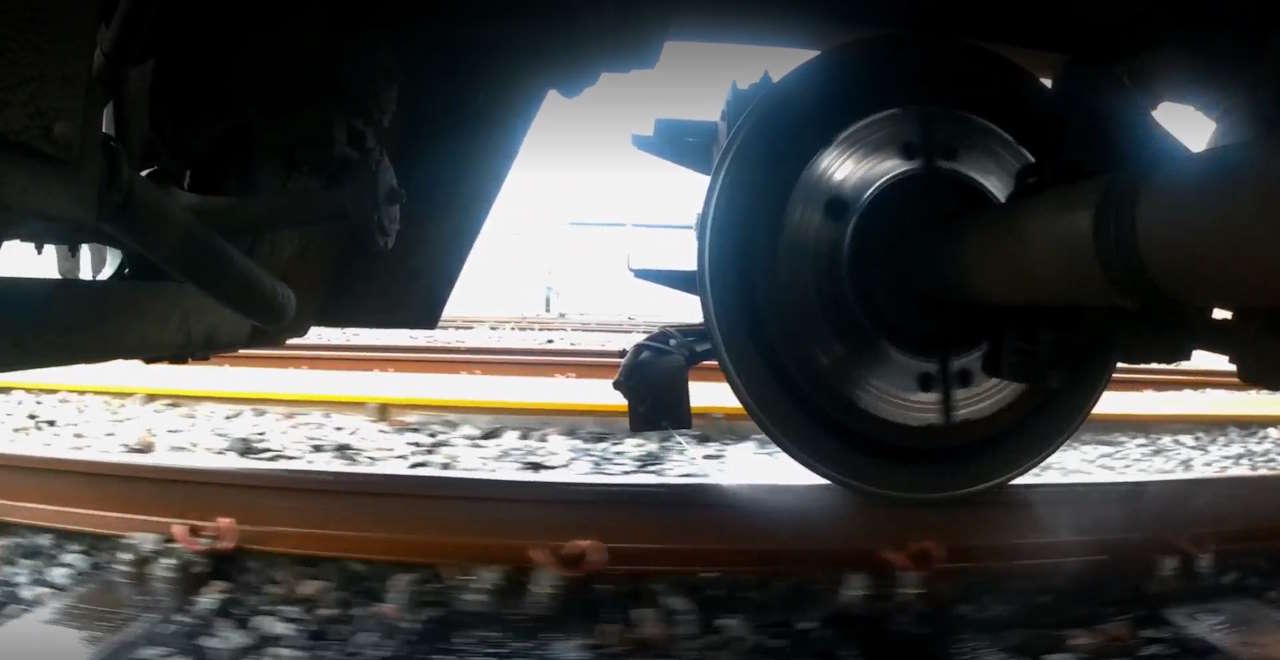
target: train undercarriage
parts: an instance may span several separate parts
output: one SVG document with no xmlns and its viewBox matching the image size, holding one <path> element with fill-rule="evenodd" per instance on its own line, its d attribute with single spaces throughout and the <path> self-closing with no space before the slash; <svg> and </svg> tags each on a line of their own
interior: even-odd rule
<svg viewBox="0 0 1280 660">
<path fill-rule="evenodd" d="M 117 358 L 187 360 L 238 348 L 282 343 L 314 326 L 432 328 L 543 96 L 551 89 L 574 95 L 604 72 L 650 67 L 668 38 L 802 45 L 823 52 L 777 82 L 766 80 L 731 96 L 719 121 L 663 121 L 636 146 L 711 177 L 698 228 L 698 271 L 637 273 L 701 298 L 705 323 L 663 330 L 631 350 L 614 385 L 627 397 L 637 430 L 677 429 L 688 424 L 687 369 L 715 358 L 754 420 L 788 453 L 834 482 L 881 495 L 926 499 L 960 495 L 1005 483 L 1043 460 L 1073 433 L 1101 394 L 1117 362 L 1178 362 L 1198 347 L 1230 355 L 1244 382 L 1280 389 L 1280 221 L 1280 153 L 1273 140 L 1280 45 L 1265 22 L 1225 8 L 1184 20 L 1117 5 L 1043 20 L 1033 9 L 967 13 L 824 3 L 572 3 L 475 7 L 465 5 L 326 7 L 17 0 L 0 7 L 0 237 L 57 245 L 105 244 L 123 252 L 121 266 L 105 281 L 0 279 L 0 368 L 16 369 Z M 1153 120 L 1149 110 L 1162 101 L 1191 102 L 1218 121 L 1211 149 L 1194 155 Z"/>
</svg>

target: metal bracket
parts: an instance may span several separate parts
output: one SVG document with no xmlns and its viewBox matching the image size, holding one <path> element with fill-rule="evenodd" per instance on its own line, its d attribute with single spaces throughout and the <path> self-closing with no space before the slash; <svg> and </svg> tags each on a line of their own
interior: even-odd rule
<svg viewBox="0 0 1280 660">
<path fill-rule="evenodd" d="M 236 548 L 239 538 L 239 530 L 235 519 L 226 517 L 218 517 L 212 527 L 193 529 L 191 525 L 177 524 L 171 525 L 170 531 L 175 541 L 189 551 L 198 554 L 206 554 L 216 552 L 230 552 Z"/>
<path fill-rule="evenodd" d="M 703 325 L 664 327 L 635 345 L 626 355 L 612 386 L 627 399 L 630 429 L 634 432 L 681 429 L 693 426 L 688 387 L 690 367 L 713 357 L 713 349 L 709 335 Z"/>
<path fill-rule="evenodd" d="M 656 269 L 631 269 L 632 275 L 641 280 L 693 295 L 698 295 L 697 272 L 688 270 Z"/>
<path fill-rule="evenodd" d="M 775 84 L 771 76 L 766 71 L 760 79 L 744 88 L 739 88 L 736 81 L 731 85 L 719 120 L 704 120 L 669 118 L 659 118 L 655 120 L 651 135 L 633 134 L 632 139 L 633 146 L 644 152 L 701 174 L 710 175 L 728 136 L 750 107 L 759 97 L 773 88 Z"/>
<path fill-rule="evenodd" d="M 598 540 L 572 540 L 555 549 L 539 547 L 529 549 L 528 554 L 534 564 L 564 576 L 577 576 L 599 572 L 607 567 L 609 559 L 608 547 Z"/>
<path fill-rule="evenodd" d="M 946 560 L 946 548 L 941 544 L 933 541 L 911 542 L 901 549 L 893 548 L 882 549 L 876 556 L 893 571 L 895 597 L 900 600 L 914 600 L 925 594 L 927 578 Z"/>
</svg>

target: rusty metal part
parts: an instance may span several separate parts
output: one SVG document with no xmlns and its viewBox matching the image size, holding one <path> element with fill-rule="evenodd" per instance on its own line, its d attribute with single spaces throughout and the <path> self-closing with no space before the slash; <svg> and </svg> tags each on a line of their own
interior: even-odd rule
<svg viewBox="0 0 1280 660">
<path fill-rule="evenodd" d="M 196 525 L 225 516 L 237 519 L 240 549 L 413 562 L 460 561 L 529 564 L 529 551 L 590 539 L 607 547 L 607 570 L 814 570 L 828 567 L 882 565 L 886 549 L 930 547 L 941 571 L 1092 561 L 1172 552 L 1168 538 L 1181 530 L 1211 540 L 1217 554 L 1279 543 L 1277 476 L 1242 476 L 1188 480 L 1015 486 L 952 503 L 921 506 L 855 496 L 833 485 L 732 486 L 709 484 L 632 485 L 522 481 L 284 470 L 222 470 L 0 454 L 0 521 L 112 534 L 143 531 L 167 534 L 172 524 Z"/>
<path fill-rule="evenodd" d="M 215 520 L 213 525 L 206 527 L 195 526 L 187 524 L 175 523 L 170 526 L 169 532 L 173 539 L 189 551 L 200 554 L 232 552 L 237 546 L 239 535 L 239 528 L 234 518 L 220 517 Z"/>
<path fill-rule="evenodd" d="M 615 377 L 621 361 L 619 350 L 574 348 L 526 348 L 448 345 L 425 346 L 295 343 L 271 349 L 249 349 L 212 356 L 205 364 L 242 367 L 287 368 L 345 371 L 373 371 L 597 379 L 610 380 Z M 1232 370 L 1153 366 L 1119 366 L 1113 376 L 1108 390 L 1115 391 L 1210 389 L 1244 390 L 1253 388 L 1239 381 Z M 715 362 L 703 362 L 690 369 L 690 380 L 700 382 L 724 382 L 724 376 Z"/>
<path fill-rule="evenodd" d="M 608 548 L 601 541 L 576 539 L 567 542 L 557 549 L 537 547 L 529 549 L 529 557 L 535 565 L 552 570 L 563 575 L 581 575 L 603 571 L 608 566 Z"/>
<path fill-rule="evenodd" d="M 1257 388 L 1240 381 L 1232 370 L 1224 369 L 1206 369 L 1160 366 L 1118 366 L 1112 377 L 1108 391 L 1136 391 L 1202 389 L 1252 390 Z"/>
</svg>

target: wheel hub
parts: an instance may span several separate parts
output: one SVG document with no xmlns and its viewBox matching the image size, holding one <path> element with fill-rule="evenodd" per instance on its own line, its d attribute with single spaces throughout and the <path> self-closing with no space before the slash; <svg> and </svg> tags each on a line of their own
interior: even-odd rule
<svg viewBox="0 0 1280 660">
<path fill-rule="evenodd" d="M 887 36 L 860 40 L 826 52 L 791 72 L 736 125 L 715 166 L 699 226 L 699 290 L 706 326 L 727 381 L 760 428 L 798 462 L 839 483 L 876 493 L 917 498 L 950 497 L 1007 482 L 1046 458 L 1079 427 L 1105 386 L 1115 360 L 1105 336 L 1079 355 L 1054 380 L 1025 385 L 984 376 L 985 337 L 1002 337 L 1007 316 L 994 317 L 933 303 L 921 275 L 938 269 L 917 267 L 949 242 L 929 239 L 951 225 L 951 217 L 1008 199 L 1020 172 L 1035 157 L 1052 164 L 1060 138 L 1052 94 L 1023 69 L 978 46 Z"/>
<path fill-rule="evenodd" d="M 865 118 L 847 129 L 812 159 L 797 180 L 783 215 L 772 287 L 775 335 L 788 346 L 787 370 L 835 416 L 854 407 L 896 424 L 919 427 L 980 419 L 1008 406 L 1024 392 L 1023 385 L 986 376 L 981 369 L 986 348 L 969 318 L 920 294 L 918 259 L 931 252 L 923 247 L 957 213 L 1003 202 L 1012 193 L 1018 171 L 1034 159 L 1008 135 L 980 118 L 959 111 L 919 107 L 890 110 Z"/>
</svg>

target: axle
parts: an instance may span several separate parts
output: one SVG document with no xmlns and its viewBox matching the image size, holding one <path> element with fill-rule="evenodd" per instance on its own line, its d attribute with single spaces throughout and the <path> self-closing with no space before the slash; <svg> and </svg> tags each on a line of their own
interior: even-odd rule
<svg viewBox="0 0 1280 660">
<path fill-rule="evenodd" d="M 942 242 L 941 273 L 937 280 L 945 298 L 968 304 L 1016 306 L 1169 308 L 1173 307 L 1243 309 L 1280 307 L 1280 262 L 1275 253 L 1280 241 L 1280 151 L 1263 144 L 1236 144 L 1207 151 L 1152 173 L 1136 177 L 1119 174 L 1054 189 L 1000 206 L 954 224 Z"/>
</svg>

